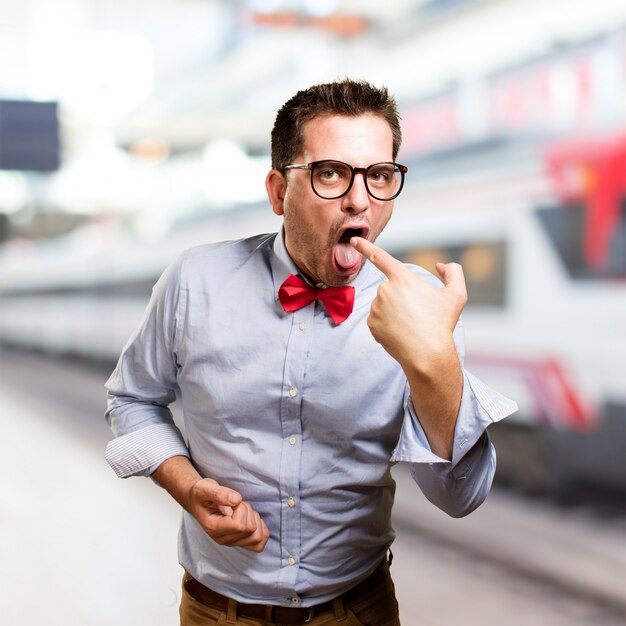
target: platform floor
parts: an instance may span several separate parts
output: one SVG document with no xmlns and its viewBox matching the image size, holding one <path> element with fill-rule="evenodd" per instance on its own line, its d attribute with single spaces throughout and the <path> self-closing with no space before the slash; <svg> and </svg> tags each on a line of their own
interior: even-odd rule
<svg viewBox="0 0 626 626">
<path fill-rule="evenodd" d="M 104 374 L 81 365 L 0 351 L 0 410 L 2 430 L 0 465 L 0 622 L 12 626 L 176 626 L 181 570 L 176 558 L 176 537 L 180 514 L 178 506 L 148 479 L 118 480 L 103 459 L 103 448 L 110 435 L 102 417 Z M 625 626 L 626 615 L 615 600 L 626 577 L 626 539 L 622 519 L 600 520 L 588 515 L 563 511 L 495 490 L 482 508 L 464 520 L 450 520 L 427 503 L 402 469 L 397 469 L 398 487 L 395 522 L 398 533 L 393 571 L 401 607 L 403 626 L 590 626 Z M 585 587 L 587 571 L 600 581 L 601 594 Z"/>
</svg>

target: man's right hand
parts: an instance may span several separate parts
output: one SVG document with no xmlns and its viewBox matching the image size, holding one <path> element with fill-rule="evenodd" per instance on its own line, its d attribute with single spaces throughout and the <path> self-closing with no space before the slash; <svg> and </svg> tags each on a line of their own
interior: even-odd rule
<svg viewBox="0 0 626 626">
<path fill-rule="evenodd" d="M 238 547 L 255 552 L 262 552 L 269 538 L 269 530 L 260 516 L 248 503 L 243 501 L 241 494 L 232 489 L 219 485 L 215 480 L 201 477 L 188 458 L 184 456 L 174 456 L 164 461 L 152 474 L 153 480 L 167 491 L 184 508 L 196 519 L 207 534 L 219 545 Z"/>
<path fill-rule="evenodd" d="M 241 494 L 229 488 L 219 485 L 215 480 L 204 478 L 195 482 L 189 489 L 187 510 L 191 513 L 210 537 L 217 543 L 225 546 L 240 547 L 255 552 L 262 552 L 269 538 L 269 530 L 259 514 L 247 502 L 243 501 Z"/>
</svg>

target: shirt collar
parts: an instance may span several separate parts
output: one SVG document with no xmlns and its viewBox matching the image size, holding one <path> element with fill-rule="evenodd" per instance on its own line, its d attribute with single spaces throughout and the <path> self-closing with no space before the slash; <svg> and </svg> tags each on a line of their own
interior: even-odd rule
<svg viewBox="0 0 626 626">
<path fill-rule="evenodd" d="M 275 300 L 278 301 L 278 290 L 286 278 L 291 274 L 298 275 L 299 271 L 297 267 L 289 255 L 284 242 L 284 228 L 274 237 L 273 248 L 273 254 L 271 258 L 271 266 L 274 285 L 274 292 Z"/>
</svg>

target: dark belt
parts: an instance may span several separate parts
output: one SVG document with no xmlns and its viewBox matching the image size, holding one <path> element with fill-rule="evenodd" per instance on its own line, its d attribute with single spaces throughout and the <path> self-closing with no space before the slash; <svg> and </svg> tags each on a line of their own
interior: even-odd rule
<svg viewBox="0 0 626 626">
<path fill-rule="evenodd" d="M 274 605 L 252 604 L 237 602 L 237 616 L 263 620 L 280 624 L 305 624 L 311 622 L 313 618 L 334 610 L 334 601 L 328 601 L 311 607 L 304 608 L 286 607 Z M 339 597 L 345 605 L 359 600 L 380 588 L 389 575 L 386 559 L 384 559 L 372 574 Z M 199 602 L 212 608 L 225 611 L 228 607 L 229 598 L 210 589 L 202 584 L 186 573 L 183 582 L 184 588 L 190 596 Z"/>
</svg>

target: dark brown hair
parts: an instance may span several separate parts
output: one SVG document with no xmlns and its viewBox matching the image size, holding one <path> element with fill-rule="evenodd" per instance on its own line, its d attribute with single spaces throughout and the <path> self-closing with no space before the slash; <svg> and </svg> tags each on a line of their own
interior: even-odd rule
<svg viewBox="0 0 626 626">
<path fill-rule="evenodd" d="M 335 115 L 356 116 L 367 114 L 379 116 L 388 122 L 392 133 L 393 143 L 393 159 L 396 159 L 401 142 L 401 131 L 396 102 L 385 87 L 378 88 L 365 81 L 344 80 L 316 85 L 298 92 L 279 109 L 271 135 L 271 147 L 272 167 L 283 172 L 286 165 L 291 164 L 302 150 L 304 141 L 302 131 L 304 124 L 314 118 L 325 115 Z"/>
</svg>

